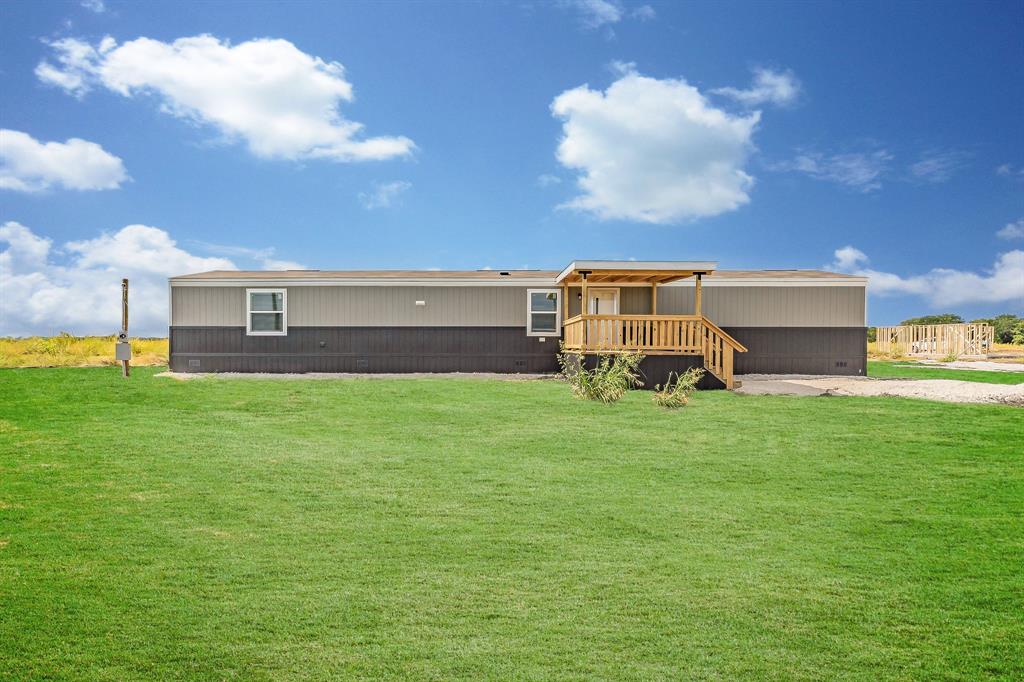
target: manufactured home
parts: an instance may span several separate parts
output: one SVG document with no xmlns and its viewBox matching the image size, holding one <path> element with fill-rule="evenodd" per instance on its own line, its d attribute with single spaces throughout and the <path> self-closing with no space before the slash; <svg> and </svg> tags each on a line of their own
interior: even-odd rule
<svg viewBox="0 0 1024 682">
<path fill-rule="evenodd" d="M 866 374 L 866 278 L 811 270 L 729 271 L 707 261 L 573 261 L 561 271 L 508 270 L 454 271 L 213 271 L 170 278 L 170 368 L 179 372 L 500 372 L 537 373 L 557 371 L 559 345 L 588 357 L 636 350 L 647 356 L 641 367 L 649 383 L 663 382 L 668 373 L 699 365 L 707 369 L 706 387 L 732 387 L 736 373 Z"/>
</svg>

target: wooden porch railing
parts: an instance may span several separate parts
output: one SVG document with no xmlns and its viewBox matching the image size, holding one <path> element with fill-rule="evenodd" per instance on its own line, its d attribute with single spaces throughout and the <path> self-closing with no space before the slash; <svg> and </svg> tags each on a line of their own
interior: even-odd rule
<svg viewBox="0 0 1024 682">
<path fill-rule="evenodd" d="M 733 352 L 746 352 L 746 348 L 705 317 L 694 315 L 587 315 L 573 316 L 563 323 L 565 349 L 573 352 L 600 353 L 638 352 L 650 355 L 702 355 L 704 367 L 726 384 L 726 388 L 733 388 Z"/>
</svg>

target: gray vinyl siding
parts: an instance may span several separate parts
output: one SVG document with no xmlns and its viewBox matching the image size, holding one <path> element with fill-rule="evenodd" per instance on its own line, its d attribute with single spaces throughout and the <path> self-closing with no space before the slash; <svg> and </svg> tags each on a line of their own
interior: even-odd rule
<svg viewBox="0 0 1024 682">
<path fill-rule="evenodd" d="M 526 325 L 527 287 L 502 287 L 324 286 L 287 286 L 287 319 L 289 327 L 298 326 L 469 326 L 478 327 Z M 172 326 L 245 326 L 245 287 L 172 287 Z M 425 301 L 425 306 L 417 306 L 415 301 Z"/>
<path fill-rule="evenodd" d="M 288 289 L 288 321 L 290 326 L 526 326 L 527 287 L 421 287 L 395 286 L 391 287 L 293 287 Z M 417 306 L 415 301 L 425 301 L 425 306 Z"/>
<path fill-rule="evenodd" d="M 421 287 L 409 286 L 288 286 L 288 327 L 303 326 L 405 327 L 409 326 L 526 327 L 526 287 L 492 286 Z M 703 313 L 721 327 L 863 327 L 865 318 L 865 291 L 863 287 L 834 286 L 703 286 Z M 172 326 L 245 326 L 245 287 L 176 286 L 172 288 Z M 658 312 L 662 314 L 693 314 L 694 286 L 669 286 L 658 287 Z M 650 310 L 650 287 L 621 287 L 620 310 L 623 314 L 649 314 Z M 571 288 L 567 315 L 580 314 L 579 288 Z M 425 301 L 426 306 L 415 306 L 417 300 Z"/>
<path fill-rule="evenodd" d="M 702 309 L 704 315 L 721 327 L 863 327 L 865 323 L 865 289 L 861 287 L 835 286 L 748 286 L 702 286 Z M 658 289 L 658 312 L 665 314 L 692 314 L 694 309 L 694 287 L 666 286 Z"/>
<path fill-rule="evenodd" d="M 749 287 L 704 285 L 702 289 L 702 307 L 704 315 L 720 326 L 763 327 L 863 327 L 865 319 L 865 291 L 864 287 L 832 286 L 747 286 Z M 658 286 L 657 309 L 659 314 L 694 314 L 694 286 L 690 286 Z M 620 287 L 620 313 L 625 314 L 649 314 L 651 310 L 651 287 Z M 569 316 L 580 314 L 579 288 L 569 288 Z"/>
<path fill-rule="evenodd" d="M 171 286 L 171 326 L 245 326 L 245 289 L 237 287 L 175 287 Z"/>
</svg>

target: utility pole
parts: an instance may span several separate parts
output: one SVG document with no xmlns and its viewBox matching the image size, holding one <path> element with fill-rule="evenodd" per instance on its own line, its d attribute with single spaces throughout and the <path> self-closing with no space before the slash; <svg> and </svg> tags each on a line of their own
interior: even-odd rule
<svg viewBox="0 0 1024 682">
<path fill-rule="evenodd" d="M 116 360 L 120 361 L 122 365 L 122 374 L 124 378 L 128 378 L 130 373 L 131 346 L 128 337 L 128 280 L 126 277 L 122 282 L 122 328 L 116 344 L 115 355 Z"/>
</svg>

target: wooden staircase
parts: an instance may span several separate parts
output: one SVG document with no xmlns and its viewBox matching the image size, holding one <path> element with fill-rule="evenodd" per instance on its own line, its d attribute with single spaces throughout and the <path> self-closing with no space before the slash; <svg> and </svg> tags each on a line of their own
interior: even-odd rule
<svg viewBox="0 0 1024 682">
<path fill-rule="evenodd" d="M 747 348 L 741 344 L 704 316 L 702 319 L 701 330 L 702 348 L 702 353 L 704 368 L 725 384 L 727 390 L 731 390 L 737 386 L 734 376 L 734 352 L 746 352 Z"/>
</svg>

